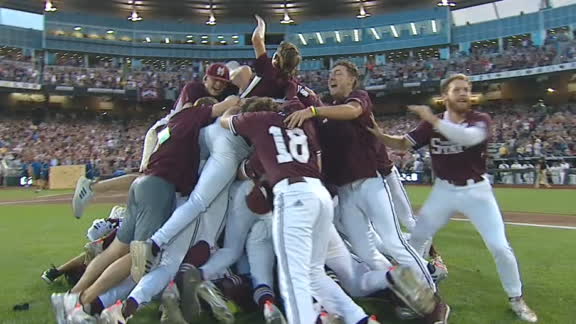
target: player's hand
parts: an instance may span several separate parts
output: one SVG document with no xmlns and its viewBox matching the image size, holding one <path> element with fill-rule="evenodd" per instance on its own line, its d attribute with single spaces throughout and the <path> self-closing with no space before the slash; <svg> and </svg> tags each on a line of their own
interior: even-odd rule
<svg viewBox="0 0 576 324">
<path fill-rule="evenodd" d="M 301 127 L 304 122 L 305 121 L 313 117 L 313 114 L 311 109 L 308 108 L 306 109 L 299 110 L 289 115 L 284 121 L 284 122 L 287 126 L 289 129 Z"/>
<path fill-rule="evenodd" d="M 411 112 L 418 114 L 421 119 L 427 121 L 431 122 L 435 117 L 430 107 L 426 105 L 409 105 L 408 108 Z"/>
<path fill-rule="evenodd" d="M 372 113 L 371 115 L 372 127 L 366 127 L 367 130 L 371 133 L 376 136 L 383 134 L 383 132 L 382 130 L 375 119 L 374 115 Z"/>
<path fill-rule="evenodd" d="M 258 38 L 264 39 L 266 26 L 265 22 L 259 15 L 255 15 L 255 19 L 257 20 L 257 26 L 254 31 L 253 36 L 260 37 Z"/>
</svg>

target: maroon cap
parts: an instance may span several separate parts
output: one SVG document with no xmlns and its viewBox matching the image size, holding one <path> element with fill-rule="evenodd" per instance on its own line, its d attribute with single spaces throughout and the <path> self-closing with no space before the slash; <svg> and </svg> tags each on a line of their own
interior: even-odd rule
<svg viewBox="0 0 576 324">
<path fill-rule="evenodd" d="M 225 82 L 229 82 L 230 80 L 230 74 L 229 70 L 227 66 L 221 63 L 215 63 L 210 65 L 208 69 L 206 74 L 211 77 Z"/>
</svg>

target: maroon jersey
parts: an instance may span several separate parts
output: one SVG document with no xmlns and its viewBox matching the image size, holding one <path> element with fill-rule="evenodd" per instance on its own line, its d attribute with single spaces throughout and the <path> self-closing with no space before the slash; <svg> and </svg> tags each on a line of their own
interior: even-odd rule
<svg viewBox="0 0 576 324">
<path fill-rule="evenodd" d="M 282 76 L 278 68 L 274 67 L 270 58 L 265 53 L 256 59 L 253 66 L 256 75 L 253 79 L 243 95 L 245 97 L 250 97 L 254 96 L 263 97 L 269 97 L 279 99 L 287 98 L 287 89 L 290 85 L 290 79 L 287 79 Z"/>
<path fill-rule="evenodd" d="M 254 184 L 254 188 L 252 190 L 246 197 L 247 207 L 256 214 L 265 214 L 271 211 L 273 207 L 273 195 L 272 190 L 265 178 L 265 171 L 257 155 L 253 153 L 244 165 L 246 174 L 251 178 Z"/>
<path fill-rule="evenodd" d="M 422 121 L 415 129 L 406 135 L 407 139 L 413 144 L 415 149 L 428 145 L 430 151 L 432 162 L 432 168 L 437 177 L 441 179 L 453 182 L 465 182 L 469 179 L 479 179 L 482 175 L 486 173 L 486 153 L 489 136 L 482 142 L 474 146 L 468 147 L 452 142 L 439 133 L 429 122 Z M 465 120 L 461 125 L 468 127 L 475 126 L 485 128 L 490 135 L 491 118 L 487 114 L 471 111 L 466 116 Z"/>
<path fill-rule="evenodd" d="M 382 174 L 380 175 L 386 176 L 390 174 L 393 166 L 394 165 L 392 161 L 390 159 L 387 150 L 386 146 L 382 143 L 380 142 L 378 143 L 377 144 L 377 156 L 376 156 L 378 167 L 378 171 Z"/>
<path fill-rule="evenodd" d="M 322 146 L 323 167 L 327 182 L 340 186 L 365 178 L 377 177 L 376 138 L 365 128 L 372 125 L 371 117 L 372 111 L 372 103 L 367 92 L 362 90 L 355 90 L 342 102 L 334 102 L 335 105 L 349 103 L 356 100 L 362 107 L 362 114 L 356 119 L 347 121 L 335 120 L 328 120 L 321 125 L 320 130 L 320 142 Z"/>
<path fill-rule="evenodd" d="M 281 180 L 287 178 L 300 176 L 305 177 L 320 178 L 320 172 L 318 166 L 318 158 L 319 146 L 317 142 L 316 130 L 312 122 L 306 122 L 302 128 L 288 129 L 283 122 L 287 115 L 283 113 L 271 112 L 253 112 L 235 116 L 231 119 L 230 128 L 234 134 L 244 136 L 254 145 L 256 153 L 265 171 L 267 180 L 271 187 Z"/>
<path fill-rule="evenodd" d="M 322 101 L 320 99 L 312 90 L 301 83 L 293 79 L 287 91 L 286 98 L 292 98 L 296 97 L 302 103 L 305 108 L 312 106 L 318 107 L 322 105 Z"/>
<path fill-rule="evenodd" d="M 200 159 L 200 150 L 198 142 L 199 133 L 202 128 L 210 124 L 213 120 L 211 115 L 212 111 L 212 106 L 202 106 L 185 109 L 172 116 L 165 127 L 161 129 L 157 129 L 159 141 L 156 151 L 150 156 L 150 160 L 145 174 L 157 176 L 162 178 L 176 186 L 176 191 L 185 196 L 190 194 L 197 182 L 198 178 L 198 171 Z"/>
</svg>

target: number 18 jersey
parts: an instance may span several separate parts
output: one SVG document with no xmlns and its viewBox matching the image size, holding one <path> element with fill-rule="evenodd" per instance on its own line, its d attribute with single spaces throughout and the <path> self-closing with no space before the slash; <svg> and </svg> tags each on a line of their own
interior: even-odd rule
<svg viewBox="0 0 576 324">
<path fill-rule="evenodd" d="M 306 121 L 301 128 L 288 129 L 284 123 L 287 114 L 282 113 L 265 111 L 239 114 L 230 119 L 230 128 L 234 134 L 243 136 L 251 142 L 255 149 L 255 153 L 263 166 L 268 181 L 272 187 L 281 180 L 292 177 L 308 177 L 320 179 L 321 175 L 318 164 L 320 148 L 314 123 L 310 120 Z"/>
</svg>

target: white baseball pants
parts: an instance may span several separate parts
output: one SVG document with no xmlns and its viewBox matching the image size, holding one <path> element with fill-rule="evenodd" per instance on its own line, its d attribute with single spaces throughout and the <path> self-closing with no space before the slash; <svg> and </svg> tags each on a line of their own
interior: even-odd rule
<svg viewBox="0 0 576 324">
<path fill-rule="evenodd" d="M 344 233 L 351 244 L 353 252 L 369 265 L 372 270 L 388 270 L 389 263 L 382 254 L 383 253 L 395 259 L 398 263 L 412 267 L 429 285 L 435 291 L 436 287 L 427 268 L 425 260 L 406 241 L 401 231 L 389 190 L 382 178 L 378 177 L 362 179 L 338 188 L 340 221 L 343 226 Z M 381 249 L 386 250 L 381 253 L 376 246 L 376 241 L 372 231 L 372 227 L 382 241 Z"/>
<path fill-rule="evenodd" d="M 330 313 L 342 316 L 347 324 L 355 324 L 366 316 L 363 310 L 331 279 L 326 274 L 324 268 L 329 238 L 329 232 L 333 219 L 333 207 L 330 195 L 319 179 L 305 178 L 307 181 L 290 184 L 286 178 L 274 186 L 274 203 L 273 236 L 275 252 L 277 257 L 280 283 L 280 290 L 284 301 L 288 324 L 308 324 L 315 323 L 318 313 L 313 309 L 312 297 L 316 298 L 321 305 Z"/>
<path fill-rule="evenodd" d="M 218 119 L 214 123 L 202 129 L 200 133 L 200 145 L 204 156 L 209 151 L 209 156 L 206 163 L 203 168 L 198 181 L 187 202 L 183 205 L 176 209 L 172 215 L 164 225 L 152 236 L 152 240 L 158 245 L 162 247 L 168 243 L 181 231 L 188 225 L 194 221 L 202 212 L 206 211 L 208 207 L 224 189 L 228 185 L 233 182 L 236 177 L 237 169 L 240 162 L 246 158 L 251 150 L 242 137 L 233 135 L 231 132 L 221 127 Z"/>
<path fill-rule="evenodd" d="M 424 205 L 420 210 L 416 225 L 411 237 L 411 243 L 416 250 L 421 251 L 426 241 L 432 239 L 438 230 L 445 226 L 454 214 L 459 213 L 466 215 L 477 229 L 494 258 L 502 284 L 509 297 L 522 296 L 522 286 L 517 261 L 513 251 L 506 237 L 505 228 L 500 210 L 493 193 L 492 188 L 487 180 L 461 187 L 455 186 L 441 179 L 436 179 L 431 193 Z"/>
</svg>

